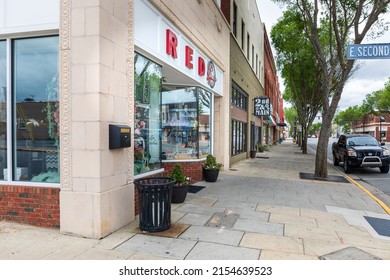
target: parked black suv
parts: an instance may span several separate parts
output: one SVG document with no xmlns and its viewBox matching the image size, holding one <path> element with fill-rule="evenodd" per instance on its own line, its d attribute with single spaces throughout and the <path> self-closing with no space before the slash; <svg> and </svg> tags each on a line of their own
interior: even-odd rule
<svg viewBox="0 0 390 280">
<path fill-rule="evenodd" d="M 349 135 L 340 135 L 338 142 L 334 142 L 332 146 L 333 160 L 334 165 L 338 166 L 340 162 L 344 162 L 344 170 L 346 173 L 350 173 L 354 167 L 379 167 L 382 173 L 389 173 L 390 155 L 390 151 L 383 147 L 381 145 L 375 138 L 367 134 L 351 134 Z"/>
</svg>

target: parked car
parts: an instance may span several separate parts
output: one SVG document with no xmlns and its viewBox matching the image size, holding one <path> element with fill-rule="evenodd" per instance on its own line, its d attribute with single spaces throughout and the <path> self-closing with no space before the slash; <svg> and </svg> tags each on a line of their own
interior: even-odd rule
<svg viewBox="0 0 390 280">
<path fill-rule="evenodd" d="M 370 167 L 374 168 L 378 167 L 382 173 L 389 173 L 390 155 L 390 151 L 381 145 L 373 136 L 366 134 L 350 134 L 348 135 L 341 135 L 338 140 L 338 142 L 334 142 L 332 145 L 333 162 L 335 166 L 338 166 L 340 162 L 343 162 L 345 173 L 352 173 L 353 168 L 362 167 Z"/>
</svg>

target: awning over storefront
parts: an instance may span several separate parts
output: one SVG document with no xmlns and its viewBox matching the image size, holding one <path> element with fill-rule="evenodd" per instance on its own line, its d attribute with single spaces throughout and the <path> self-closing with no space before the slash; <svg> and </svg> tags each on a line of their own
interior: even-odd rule
<svg viewBox="0 0 390 280">
<path fill-rule="evenodd" d="M 277 123 L 278 126 L 283 127 L 288 125 L 284 122 L 280 122 L 282 123 Z"/>
<path fill-rule="evenodd" d="M 269 114 L 268 119 L 271 123 L 271 125 L 276 126 L 277 126 L 276 122 L 273 116 L 271 114 L 270 116 Z"/>
</svg>

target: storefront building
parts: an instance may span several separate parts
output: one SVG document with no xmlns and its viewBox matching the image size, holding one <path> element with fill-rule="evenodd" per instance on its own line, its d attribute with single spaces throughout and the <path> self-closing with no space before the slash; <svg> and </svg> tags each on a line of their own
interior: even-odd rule
<svg viewBox="0 0 390 280">
<path fill-rule="evenodd" d="M 226 78 L 226 61 L 222 63 L 224 59 L 228 59 L 228 52 L 223 59 L 222 52 L 212 50 L 210 44 L 207 49 L 201 46 L 207 44 L 210 39 L 189 30 L 199 30 L 199 26 L 193 25 L 200 20 L 191 21 L 180 19 L 181 16 L 186 18 L 193 13 L 191 8 L 204 13 L 212 8 L 218 14 L 219 8 L 211 1 L 205 1 L 201 4 L 197 3 L 185 4 L 171 14 L 163 15 L 160 11 L 168 10 L 164 3 L 154 6 L 150 1 L 137 1 L 135 3 L 135 120 L 134 143 L 135 155 L 134 170 L 135 178 L 147 176 L 162 172 L 162 168 L 168 173 L 172 170 L 174 165 L 179 162 L 183 165 L 186 173 L 196 181 L 202 180 L 202 173 L 201 166 L 208 153 L 223 154 L 216 151 L 213 139 L 218 139 L 220 135 L 213 135 L 220 130 L 216 121 L 221 116 L 215 115 L 216 102 L 220 103 L 224 95 L 224 82 Z M 201 28 L 207 29 L 211 24 L 211 31 L 216 31 L 216 39 L 226 39 L 227 27 L 220 13 L 219 24 L 206 23 Z M 222 30 L 222 22 L 225 27 L 225 35 Z"/>
<path fill-rule="evenodd" d="M 256 150 L 258 144 L 262 143 L 262 138 L 264 134 L 263 127 L 263 116 L 254 116 L 254 98 L 264 96 L 264 40 L 263 27 L 257 7 L 256 1 L 238 1 L 222 0 L 222 5 L 225 16 L 230 23 L 231 34 L 230 39 L 230 103 L 231 107 L 230 114 L 230 165 L 238 162 L 249 157 L 251 150 Z"/>
<path fill-rule="evenodd" d="M 283 108 L 283 104 L 280 92 L 278 77 L 276 71 L 276 67 L 272 52 L 271 45 L 269 41 L 266 29 L 264 28 L 264 54 L 265 66 L 264 70 L 265 82 L 265 96 L 270 99 L 271 110 L 270 115 L 266 118 L 265 123 L 265 144 L 269 145 L 273 145 L 280 141 L 280 137 L 283 133 L 284 121 Z"/>
<path fill-rule="evenodd" d="M 60 228 L 60 232 L 94 238 L 100 238 L 133 221 L 136 213 L 136 195 L 133 182 L 136 178 L 166 174 L 175 162 L 181 162 L 196 180 L 201 180 L 200 166 L 205 156 L 212 152 L 227 168 L 229 145 L 225 140 L 229 132 L 229 125 L 222 117 L 228 113 L 229 63 L 229 29 L 217 3 L 213 1 L 150 1 L 144 0 L 88 1 L 52 0 L 22 1 L 0 0 L 0 137 L 0 218 L 42 226 Z M 131 131 L 131 147 L 110 149 L 109 126 L 125 127 L 123 131 Z"/>
</svg>

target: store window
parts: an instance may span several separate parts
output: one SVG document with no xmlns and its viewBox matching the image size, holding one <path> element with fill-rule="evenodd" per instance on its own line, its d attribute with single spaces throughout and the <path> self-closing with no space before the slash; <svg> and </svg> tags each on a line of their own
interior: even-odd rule
<svg viewBox="0 0 390 280">
<path fill-rule="evenodd" d="M 246 137 L 247 133 L 247 123 L 241 122 L 236 120 L 232 120 L 232 129 L 231 133 L 232 137 L 231 145 L 231 152 L 232 156 L 237 155 L 243 153 L 247 151 Z"/>
<path fill-rule="evenodd" d="M 210 152 L 210 132 L 211 134 L 210 117 L 212 96 L 210 92 L 198 87 L 193 87 L 165 86 L 162 95 L 162 160 L 179 160 L 205 158 Z"/>
<path fill-rule="evenodd" d="M 0 41 L 0 179 L 8 181 L 25 181 L 51 183 L 60 183 L 59 156 L 59 96 L 58 73 L 59 66 L 58 47 L 58 36 L 28 38 Z M 7 69 L 8 61 L 6 53 L 10 53 L 11 67 Z M 8 88 L 12 96 L 11 100 L 7 98 Z M 8 140 L 10 136 L 13 142 L 9 145 Z M 10 77 L 10 85 L 6 77 Z M 6 125 L 12 120 L 12 125 Z"/>
<path fill-rule="evenodd" d="M 4 179 L 4 170 L 7 171 L 7 69 L 6 64 L 7 66 L 6 57 L 6 41 L 0 41 L 0 179 Z"/>
<path fill-rule="evenodd" d="M 59 101 L 58 68 L 58 36 L 45 37 L 12 40 L 12 71 L 13 119 L 15 123 L 13 134 L 13 180 L 18 181 L 49 182 L 60 183 L 59 168 Z"/>
<path fill-rule="evenodd" d="M 134 176 L 161 168 L 161 106 L 160 108 L 161 100 L 162 67 L 139 54 L 135 54 L 135 101 L 134 146 Z"/>
</svg>

